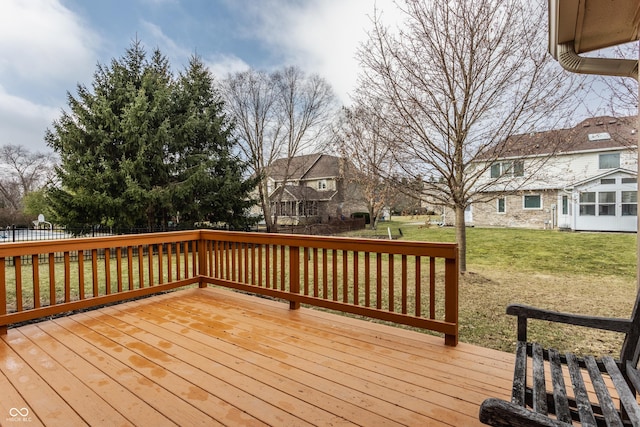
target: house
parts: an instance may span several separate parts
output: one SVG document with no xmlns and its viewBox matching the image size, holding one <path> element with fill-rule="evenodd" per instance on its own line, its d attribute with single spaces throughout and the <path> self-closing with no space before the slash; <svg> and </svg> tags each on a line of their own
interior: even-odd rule
<svg viewBox="0 0 640 427">
<path fill-rule="evenodd" d="M 637 231 L 637 140 L 636 117 L 613 118 L 608 116 L 586 119 L 572 128 L 515 136 L 509 139 L 499 148 L 501 155 L 497 157 L 489 155 L 491 162 L 481 160 L 473 166 L 486 169 L 477 185 L 482 187 L 476 201 L 467 209 L 466 216 L 473 225 L 603 231 Z"/>
<path fill-rule="evenodd" d="M 367 212 L 367 207 L 363 202 L 362 195 L 357 186 L 349 178 L 349 174 L 355 173 L 355 168 L 347 161 L 339 157 L 323 154 L 311 154 L 294 157 L 290 159 L 285 158 L 276 160 L 268 170 L 267 178 L 267 189 L 271 203 L 272 214 L 277 215 L 279 224 L 286 225 L 294 225 L 323 222 L 327 222 L 333 218 L 340 218 L 347 217 L 356 212 Z"/>
</svg>

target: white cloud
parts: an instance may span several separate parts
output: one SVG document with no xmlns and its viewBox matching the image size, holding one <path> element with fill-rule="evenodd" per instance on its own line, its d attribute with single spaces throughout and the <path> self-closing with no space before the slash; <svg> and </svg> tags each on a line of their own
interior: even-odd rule
<svg viewBox="0 0 640 427">
<path fill-rule="evenodd" d="M 78 81 L 87 81 L 91 76 L 98 57 L 96 53 L 100 43 L 99 37 L 76 15 L 62 5 L 59 0 L 1 0 L 0 5 L 0 144 L 20 144 L 32 150 L 47 150 L 43 137 L 46 129 L 58 115 L 67 89 L 71 89 Z M 47 102 L 53 105 L 42 105 Z"/>
<path fill-rule="evenodd" d="M 48 84 L 45 80 L 64 81 L 69 80 L 69 76 L 90 73 L 96 62 L 94 51 L 100 41 L 93 32 L 87 30 L 80 19 L 56 0 L 1 0 L 0 5 L 0 80 L 6 87 L 8 79 L 31 80 L 39 80 L 35 84 Z"/>
<path fill-rule="evenodd" d="M 349 103 L 349 94 L 355 89 L 359 67 L 355 56 L 360 43 L 366 40 L 367 33 L 371 28 L 371 17 L 374 11 L 374 3 L 360 0 L 335 0 L 294 2 L 286 0 L 272 0 L 267 3 L 263 2 L 249 10 L 255 18 L 254 36 L 272 46 L 272 50 L 285 56 L 285 60 L 288 64 L 297 65 L 309 72 L 317 73 L 329 81 L 340 100 L 344 103 Z M 377 5 L 378 10 L 382 10 L 385 16 L 396 17 L 399 13 L 391 0 L 378 0 Z"/>
<path fill-rule="evenodd" d="M 333 0 L 329 2 L 318 2 L 302 12 L 294 21 L 293 34 L 283 42 L 287 43 L 289 48 L 294 55 L 294 61 L 308 70 L 316 72 L 331 82 L 336 93 L 343 102 L 348 102 L 348 93 L 354 89 L 358 71 L 358 64 L 355 56 L 359 43 L 364 40 L 369 22 L 366 15 L 368 7 L 367 2 L 354 1 Z"/>
<path fill-rule="evenodd" d="M 9 144 L 22 145 L 32 151 L 48 151 L 44 139 L 45 131 L 59 115 L 59 109 L 37 104 L 23 98 L 8 94 L 1 85 L 0 88 L 0 145 L 5 145 Z"/>
<path fill-rule="evenodd" d="M 141 24 L 147 35 L 148 33 L 149 40 L 153 40 L 154 44 L 147 49 L 147 54 L 151 54 L 151 49 L 160 48 L 160 51 L 169 58 L 171 63 L 186 63 L 192 52 L 181 46 L 163 32 L 161 27 L 153 23 L 143 20 Z M 145 40 L 147 37 L 145 34 Z"/>
<path fill-rule="evenodd" d="M 168 56 L 172 64 L 182 64 L 186 66 L 191 55 L 195 54 L 199 54 L 199 52 L 188 49 L 180 45 L 164 33 L 161 27 L 153 23 L 143 20 L 142 24 L 145 31 L 149 36 L 149 39 L 154 41 L 155 45 L 151 48 L 159 47 L 162 53 Z M 246 70 L 251 68 L 245 61 L 233 54 L 215 54 L 213 55 L 202 56 L 202 60 L 216 78 L 220 80 L 226 78 L 228 74 Z"/>
<path fill-rule="evenodd" d="M 211 58 L 204 58 L 203 60 L 214 76 L 219 80 L 225 79 L 228 74 L 244 71 L 251 67 L 246 62 L 234 55 L 218 55 Z"/>
</svg>

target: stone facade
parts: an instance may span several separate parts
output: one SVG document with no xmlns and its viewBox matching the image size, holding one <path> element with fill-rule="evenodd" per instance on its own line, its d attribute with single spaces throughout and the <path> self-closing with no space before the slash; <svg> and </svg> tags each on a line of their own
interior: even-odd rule
<svg viewBox="0 0 640 427">
<path fill-rule="evenodd" d="M 558 195 L 558 190 L 542 190 L 540 191 L 523 191 L 512 194 L 506 194 L 494 193 L 495 198 L 487 202 L 472 204 L 472 225 L 479 226 L 514 227 L 541 229 L 546 229 L 554 227 L 554 217 Z M 541 204 L 540 208 L 525 208 L 525 196 L 534 197 L 539 196 Z M 497 201 L 503 199 L 504 203 Z"/>
</svg>

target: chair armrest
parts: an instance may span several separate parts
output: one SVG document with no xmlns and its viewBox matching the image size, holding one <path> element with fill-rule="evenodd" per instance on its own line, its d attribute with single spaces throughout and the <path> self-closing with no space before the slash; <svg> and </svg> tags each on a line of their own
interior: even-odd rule
<svg viewBox="0 0 640 427">
<path fill-rule="evenodd" d="M 480 408 L 479 419 L 482 423 L 497 427 L 530 427 L 534 426 L 553 427 L 571 427 L 570 425 L 524 408 L 513 403 L 493 398 L 489 398 L 484 401 Z"/>
<path fill-rule="evenodd" d="M 512 304 L 507 307 L 506 313 L 510 315 L 514 315 L 518 317 L 518 341 L 526 341 L 527 329 L 527 319 L 535 319 L 567 324 L 622 333 L 627 333 L 632 325 L 630 319 L 609 318 L 557 312 L 519 304 Z"/>
</svg>

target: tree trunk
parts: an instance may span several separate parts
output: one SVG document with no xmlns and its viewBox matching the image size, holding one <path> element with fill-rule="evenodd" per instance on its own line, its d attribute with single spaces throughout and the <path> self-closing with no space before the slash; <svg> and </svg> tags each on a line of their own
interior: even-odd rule
<svg viewBox="0 0 640 427">
<path fill-rule="evenodd" d="M 377 218 L 373 207 L 369 207 L 368 212 L 369 210 L 369 218 L 370 222 L 369 227 L 371 230 L 375 230 L 377 226 Z"/>
<path fill-rule="evenodd" d="M 266 228 L 268 233 L 273 232 L 273 223 L 271 213 L 271 207 L 267 192 L 264 183 L 260 183 L 258 187 L 260 202 L 262 207 L 265 223 Z"/>
<path fill-rule="evenodd" d="M 456 228 L 456 241 L 459 247 L 459 265 L 460 273 L 464 274 L 466 271 L 466 226 L 464 214 L 465 210 L 465 207 L 455 206 Z"/>
</svg>

